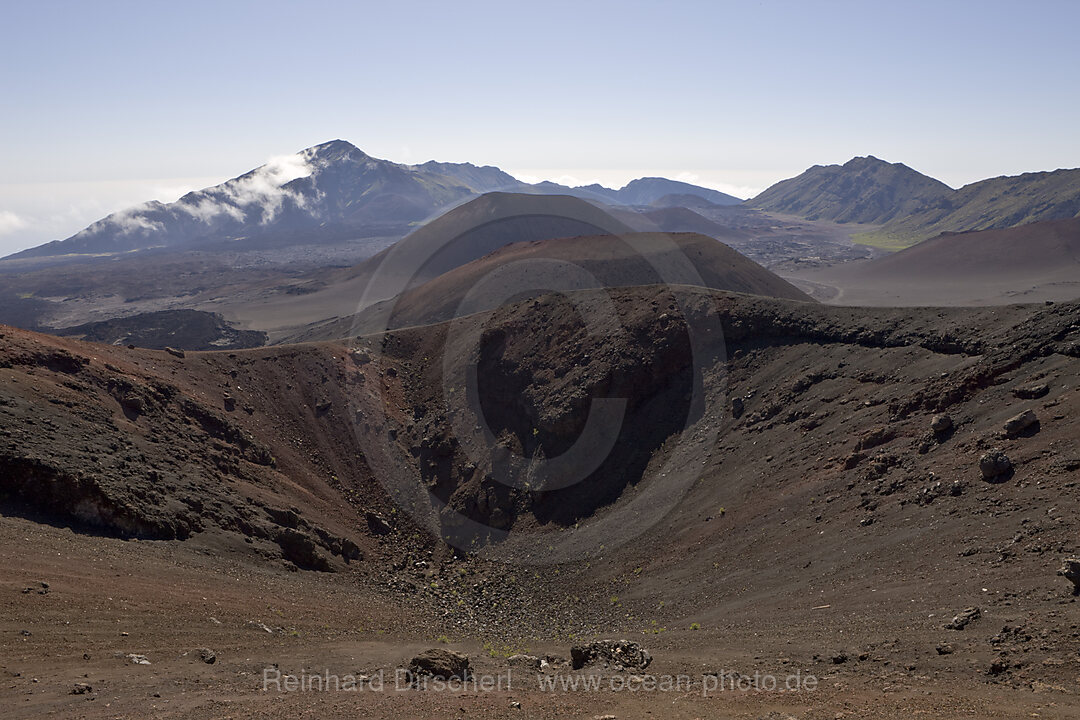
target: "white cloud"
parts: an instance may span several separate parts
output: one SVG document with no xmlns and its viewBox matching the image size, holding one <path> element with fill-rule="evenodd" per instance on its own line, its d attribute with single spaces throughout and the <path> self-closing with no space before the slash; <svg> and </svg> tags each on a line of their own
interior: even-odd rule
<svg viewBox="0 0 1080 720">
<path fill-rule="evenodd" d="M 13 212 L 5 210 L 0 210 L 0 235 L 5 235 L 13 233 L 26 227 L 27 223 L 20 216 Z"/>
<path fill-rule="evenodd" d="M 161 179 L 138 179 L 118 181 L 0 184 L 0 205 L 18 217 L 23 224 L 14 228 L 7 224 L 8 233 L 0 232 L 0 257 L 50 241 L 66 238 L 111 213 L 133 207 L 148 200 L 171 202 L 192 189 L 219 184 L 223 179 L 219 177 L 186 177 Z"/>
<path fill-rule="evenodd" d="M 120 227 L 121 234 L 130 234 L 140 232 L 145 233 L 163 230 L 164 226 L 161 222 L 151 221 L 140 214 L 152 208 L 149 202 L 144 204 L 123 210 L 111 216 L 111 220 Z"/>
<path fill-rule="evenodd" d="M 312 175 L 315 169 L 306 157 L 300 154 L 272 157 L 267 163 L 248 174 L 209 189 L 204 196 L 196 202 L 189 200 L 182 203 L 179 207 L 193 216 L 205 222 L 221 215 L 228 215 L 237 220 L 243 220 L 248 207 L 254 205 L 262 209 L 261 222 L 265 224 L 275 217 L 287 196 L 300 205 L 304 205 L 304 198 L 298 194 L 285 190 L 283 186 L 294 180 Z"/>
<path fill-rule="evenodd" d="M 243 211 L 231 204 L 215 202 L 204 197 L 195 202 L 186 201 L 179 205 L 181 209 L 207 224 L 214 218 L 224 214 L 228 214 L 238 221 L 242 221 L 244 217 Z"/>
</svg>

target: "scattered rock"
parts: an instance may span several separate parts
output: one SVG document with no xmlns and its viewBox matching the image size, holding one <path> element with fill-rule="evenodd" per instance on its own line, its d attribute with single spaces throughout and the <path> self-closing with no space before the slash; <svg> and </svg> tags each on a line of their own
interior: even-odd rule
<svg viewBox="0 0 1080 720">
<path fill-rule="evenodd" d="M 963 610 L 953 618 L 950 622 L 945 625 L 945 629 L 958 630 L 963 630 L 967 625 L 981 617 L 981 610 L 977 607 L 968 607 Z"/>
<path fill-rule="evenodd" d="M 316 413 L 321 415 L 327 413 L 332 408 L 333 404 L 331 400 L 322 400 L 317 402 L 315 406 Z"/>
<path fill-rule="evenodd" d="M 831 660 L 833 664 L 837 664 L 837 665 L 846 663 L 848 659 L 847 653 L 842 651 L 832 656 Z"/>
<path fill-rule="evenodd" d="M 884 444 L 895 438 L 895 431 L 887 427 L 877 427 L 865 434 L 857 443 L 856 450 L 864 450 L 876 447 Z"/>
<path fill-rule="evenodd" d="M 1049 391 L 1048 385 L 1042 383 L 1014 389 L 1012 394 L 1019 399 L 1037 399 L 1046 396 Z"/>
<path fill-rule="evenodd" d="M 1064 577 L 1068 580 L 1073 583 L 1072 595 L 1080 595 L 1080 558 L 1065 558 L 1062 565 L 1057 574 Z"/>
<path fill-rule="evenodd" d="M 847 470 L 853 469 L 858 466 L 858 464 L 867 458 L 866 453 L 854 452 L 845 459 L 844 465 L 844 469 Z"/>
<path fill-rule="evenodd" d="M 40 595 L 44 595 L 50 593 L 50 587 L 48 583 L 42 581 L 35 586 L 26 587 L 22 591 L 23 594 L 28 594 L 35 593 Z"/>
<path fill-rule="evenodd" d="M 340 543 L 340 553 L 343 558 L 347 562 L 361 559 L 362 553 L 358 545 L 348 538 L 340 538 L 338 542 Z"/>
<path fill-rule="evenodd" d="M 634 670 L 644 670 L 652 661 L 651 655 L 645 650 L 638 643 L 626 640 L 602 640 L 583 645 L 571 647 L 571 667 L 576 670 L 595 664 L 602 663 L 607 667 L 612 667 L 618 671 L 627 669 Z"/>
<path fill-rule="evenodd" d="M 178 358 L 185 358 L 185 352 L 182 350 L 173 348 L 168 346 L 163 349 L 168 354 Z"/>
<path fill-rule="evenodd" d="M 1033 410 L 1025 410 L 1025 411 L 1011 418 L 1004 424 L 1003 429 L 1006 435 L 1011 438 L 1014 438 L 1034 427 L 1038 425 L 1039 421 Z"/>
<path fill-rule="evenodd" d="M 735 420 L 741 417 L 744 411 L 744 401 L 740 398 L 737 397 L 732 399 L 731 407 L 732 409 L 732 416 Z"/>
<path fill-rule="evenodd" d="M 145 409 L 145 403 L 142 397 L 133 393 L 129 393 L 121 398 L 121 405 L 127 410 L 140 415 Z"/>
<path fill-rule="evenodd" d="M 143 665 L 150 665 L 151 663 L 146 656 L 138 654 L 129 654 L 125 656 L 134 664 Z"/>
<path fill-rule="evenodd" d="M 201 661 L 207 664 L 214 664 L 216 661 L 216 653 L 210 649 L 205 647 L 197 649 L 198 656 Z"/>
<path fill-rule="evenodd" d="M 541 671 L 541 660 L 539 657 L 522 654 L 517 654 L 508 657 L 508 663 L 511 668 L 515 668 L 523 670 L 534 671 Z"/>
<path fill-rule="evenodd" d="M 75 683 L 70 693 L 74 695 L 80 695 L 87 694 L 92 692 L 92 686 L 86 683 L 78 682 L 80 683 Z"/>
<path fill-rule="evenodd" d="M 568 661 L 564 658 L 552 655 L 546 655 L 540 659 L 540 669 L 545 672 L 555 670 L 566 667 L 568 665 Z"/>
<path fill-rule="evenodd" d="M 225 411 L 230 412 L 235 411 L 236 407 L 236 399 L 227 393 L 223 398 L 224 402 L 224 407 Z"/>
<path fill-rule="evenodd" d="M 437 649 L 430 649 L 415 657 L 409 662 L 408 671 L 410 677 L 415 678 L 425 676 L 446 680 L 456 678 L 464 680 L 469 678 L 470 664 L 469 659 L 466 655 L 449 650 Z"/>
<path fill-rule="evenodd" d="M 315 541 L 305 533 L 291 528 L 284 528 L 277 537 L 278 544 L 281 548 L 283 556 L 300 568 L 328 572 L 335 570 L 327 558 L 320 551 Z"/>
<path fill-rule="evenodd" d="M 392 532 L 392 526 L 384 518 L 377 514 L 369 511 L 366 515 L 366 519 L 369 530 L 374 534 L 381 536 L 386 535 Z"/>
<path fill-rule="evenodd" d="M 947 655 L 951 654 L 955 651 L 953 647 L 950 643 L 945 642 L 939 643 L 936 647 L 936 651 L 938 655 Z"/>
<path fill-rule="evenodd" d="M 1006 672 L 1010 666 L 1006 658 L 998 658 L 992 662 L 987 672 L 988 675 L 995 676 Z"/>
<path fill-rule="evenodd" d="M 1011 473 L 1013 469 L 1013 465 L 1009 457 L 1001 449 L 992 449 L 981 457 L 979 463 L 980 470 L 984 479 L 990 481 L 1002 479 Z"/>
<path fill-rule="evenodd" d="M 952 418 L 946 414 L 937 414 L 931 420 L 930 427 L 934 435 L 939 436 L 943 435 L 953 429 L 954 425 Z"/>
</svg>

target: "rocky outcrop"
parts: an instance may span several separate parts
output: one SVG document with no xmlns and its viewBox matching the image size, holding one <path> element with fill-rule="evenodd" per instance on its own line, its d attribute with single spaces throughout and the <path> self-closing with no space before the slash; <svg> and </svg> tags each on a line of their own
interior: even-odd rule
<svg viewBox="0 0 1080 720">
<path fill-rule="evenodd" d="M 571 667 L 576 670 L 596 665 L 619 672 L 626 671 L 642 671 L 650 665 L 652 657 L 639 643 L 626 640 L 602 640 L 571 647 Z"/>
<path fill-rule="evenodd" d="M 1007 437 L 1012 438 L 1018 437 L 1033 430 L 1037 429 L 1039 421 L 1035 413 L 1031 410 L 1025 410 L 1006 421 L 1003 427 L 1003 431 Z"/>
<path fill-rule="evenodd" d="M 457 679 L 465 680 L 469 678 L 471 672 L 469 659 L 466 655 L 449 650 L 437 649 L 430 649 L 412 658 L 409 663 L 407 669 L 408 677 L 414 681 L 424 677 L 430 677 L 444 680 Z"/>
<path fill-rule="evenodd" d="M 979 466 L 983 479 L 992 482 L 997 482 L 1007 479 L 1013 471 L 1013 465 L 1009 457 L 1000 449 L 994 449 L 981 456 Z"/>
<path fill-rule="evenodd" d="M 1071 557 L 1063 560 L 1063 564 L 1059 570 L 1057 575 L 1062 576 L 1068 580 L 1073 584 L 1072 595 L 1080 595 L 1080 558 Z"/>
</svg>

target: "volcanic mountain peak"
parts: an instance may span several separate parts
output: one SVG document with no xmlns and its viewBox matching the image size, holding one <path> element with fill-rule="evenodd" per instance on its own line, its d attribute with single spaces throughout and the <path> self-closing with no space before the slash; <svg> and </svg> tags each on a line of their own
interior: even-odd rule
<svg viewBox="0 0 1080 720">
<path fill-rule="evenodd" d="M 364 158 L 370 157 L 361 150 L 350 142 L 339 139 L 329 141 L 318 144 L 300 152 L 311 159 L 331 161 L 343 158 L 351 158 L 357 155 Z"/>
<path fill-rule="evenodd" d="M 415 226 L 475 195 L 498 190 L 546 194 L 568 194 L 602 204 L 647 205 L 663 195 L 681 194 L 698 197 L 716 204 L 737 204 L 739 200 L 712 190 L 661 178 L 641 178 L 617 191 L 597 185 L 573 189 L 550 181 L 531 185 L 520 181 L 497 167 L 431 161 L 415 166 L 372 157 L 348 141 L 334 139 L 288 155 L 274 157 L 262 165 L 218 185 L 187 193 L 175 203 L 147 202 L 107 216 L 65 240 L 56 241 L 10 256 L 15 259 L 114 254 L 155 248 L 188 249 L 268 250 L 299 245 L 326 244 L 402 237 Z"/>
<path fill-rule="evenodd" d="M 630 205 L 648 205 L 665 196 L 680 194 L 689 194 L 703 199 L 717 205 L 733 205 L 740 204 L 742 200 L 722 192 L 697 186 L 687 183 L 659 177 L 644 177 L 631 181 L 619 190 L 617 194 L 620 201 Z"/>
<path fill-rule="evenodd" d="M 435 211 L 505 182 L 505 178 L 475 180 L 453 165 L 442 166 L 441 172 L 424 171 L 372 157 L 350 143 L 338 139 L 291 154 L 270 159 L 267 163 L 218 185 L 186 194 L 175 203 L 147 203 L 109 215 L 64 241 L 56 241 L 12 257 L 37 257 L 65 254 L 100 254 L 163 247 L 234 246 L 238 239 L 265 246 L 282 238 L 290 244 L 338 242 L 344 239 L 403 234 L 409 224 L 424 220 Z"/>
<path fill-rule="evenodd" d="M 861 241 L 899 249 L 942 233 L 1016 227 L 1025 224 L 1080 216 L 1080 170 L 1059 170 L 993 178 L 972 183 L 955 190 L 900 163 L 891 163 L 869 156 L 853 158 L 842 165 L 815 165 L 798 176 L 775 184 L 747 203 L 751 207 L 811 219 L 884 225 L 879 229 L 870 229 L 856 238 Z"/>
<path fill-rule="evenodd" d="M 752 206 L 768 211 L 798 215 L 809 219 L 878 224 L 909 215 L 927 205 L 936 203 L 953 191 L 947 185 L 899 163 L 890 163 L 871 156 L 854 158 L 843 165 L 813 166 L 799 176 L 779 182 L 748 202 Z"/>
</svg>

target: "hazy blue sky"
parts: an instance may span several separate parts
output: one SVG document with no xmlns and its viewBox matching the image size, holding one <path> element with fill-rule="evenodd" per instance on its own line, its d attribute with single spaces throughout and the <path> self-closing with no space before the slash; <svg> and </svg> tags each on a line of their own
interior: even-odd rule
<svg viewBox="0 0 1080 720">
<path fill-rule="evenodd" d="M 1008 2 L 945 0 L 930 2 L 541 2 L 149 2 L 0 0 L 0 254 L 69 235 L 105 213 L 148 199 L 175 200 L 183 191 L 235 176 L 273 157 L 334 138 L 345 138 L 371 154 L 404 163 L 435 159 L 497 165 L 526 179 L 559 178 L 618 185 L 640 175 L 664 174 L 747 195 L 815 164 L 836 163 L 864 153 L 907 164 L 955 186 L 990 176 L 1080 165 L 1079 2 Z"/>
</svg>

